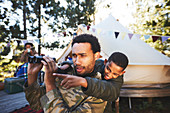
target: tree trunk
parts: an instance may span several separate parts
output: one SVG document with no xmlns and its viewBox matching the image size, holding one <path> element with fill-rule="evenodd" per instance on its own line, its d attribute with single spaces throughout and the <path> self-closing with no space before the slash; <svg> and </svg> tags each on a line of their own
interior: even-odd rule
<svg viewBox="0 0 170 113">
<path fill-rule="evenodd" d="M 41 39 L 40 41 L 41 35 L 41 4 L 40 0 L 39 1 L 39 7 L 38 5 L 39 9 L 38 7 L 39 13 L 38 20 L 39 18 L 38 24 L 39 28 L 38 29 L 38 36 L 39 40 L 38 51 L 39 56 L 41 53 Z"/>
<path fill-rule="evenodd" d="M 26 0 L 23 0 L 23 20 L 24 24 L 23 22 L 24 26 L 24 39 L 27 39 L 26 26 Z"/>
</svg>

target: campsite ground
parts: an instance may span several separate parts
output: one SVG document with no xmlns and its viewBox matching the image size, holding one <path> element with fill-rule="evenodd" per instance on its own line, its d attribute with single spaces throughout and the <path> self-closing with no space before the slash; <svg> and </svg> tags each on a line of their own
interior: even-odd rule
<svg viewBox="0 0 170 113">
<path fill-rule="evenodd" d="M 132 107 L 133 108 L 129 109 L 129 99 L 124 97 L 121 97 L 120 100 L 119 104 L 120 112 L 121 113 L 170 113 L 170 97 L 164 97 L 156 98 L 152 98 L 152 103 L 149 103 L 148 98 L 131 98 L 131 101 Z"/>
</svg>

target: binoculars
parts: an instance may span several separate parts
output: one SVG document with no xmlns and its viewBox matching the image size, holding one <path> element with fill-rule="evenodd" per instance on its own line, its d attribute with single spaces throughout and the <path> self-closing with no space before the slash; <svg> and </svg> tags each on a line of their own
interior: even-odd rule
<svg viewBox="0 0 170 113">
<path fill-rule="evenodd" d="M 31 63 L 41 63 L 41 60 L 45 61 L 43 58 L 43 56 L 29 56 L 28 58 L 28 62 Z M 56 63 L 56 59 L 54 58 L 53 59 Z"/>
</svg>

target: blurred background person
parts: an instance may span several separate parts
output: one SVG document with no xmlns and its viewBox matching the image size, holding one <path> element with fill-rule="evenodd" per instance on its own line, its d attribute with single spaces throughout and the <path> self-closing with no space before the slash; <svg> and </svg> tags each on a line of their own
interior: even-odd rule
<svg viewBox="0 0 170 113">
<path fill-rule="evenodd" d="M 33 44 L 31 43 L 25 43 L 24 47 L 24 51 L 22 52 L 20 61 L 26 63 L 28 63 L 28 56 L 35 56 L 33 55 L 38 54 L 35 50 L 35 48 Z"/>
<path fill-rule="evenodd" d="M 37 54 L 38 54 L 35 50 L 35 48 L 33 44 L 34 43 L 27 42 L 29 43 L 25 43 L 24 48 L 24 50 L 21 54 L 21 56 L 20 61 L 24 63 L 23 64 L 19 66 L 18 67 L 15 72 L 14 75 L 14 77 L 18 77 L 25 78 L 26 81 L 27 79 L 27 72 L 28 62 L 28 58 L 29 56 L 33 56 Z"/>
</svg>

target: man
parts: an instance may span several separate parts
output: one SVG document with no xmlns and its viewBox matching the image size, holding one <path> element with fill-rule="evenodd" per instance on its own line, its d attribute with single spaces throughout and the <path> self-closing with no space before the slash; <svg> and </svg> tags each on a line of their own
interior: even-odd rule
<svg viewBox="0 0 170 113">
<path fill-rule="evenodd" d="M 119 91 L 123 81 L 122 82 L 122 77 L 118 79 L 107 82 L 108 81 L 103 81 L 93 78 L 92 78 L 98 71 L 96 68 L 95 64 L 95 60 L 99 59 L 100 46 L 97 39 L 94 36 L 85 34 L 77 36 L 73 41 L 72 46 L 72 47 L 74 67 L 75 68 L 68 73 L 68 74 L 72 73 L 78 76 L 73 76 L 79 78 L 79 81 L 74 82 L 74 86 L 76 86 L 80 83 L 86 87 L 90 87 L 85 83 L 88 81 L 90 85 L 90 81 L 94 86 L 94 84 L 98 84 L 94 92 L 98 90 L 98 93 L 92 93 L 92 96 L 103 99 L 104 100 L 108 100 L 112 101 L 116 99 L 118 97 Z M 52 59 L 48 57 L 44 57 L 44 58 L 46 62 L 42 61 L 42 62 L 45 66 L 45 76 L 46 92 L 42 87 L 41 89 L 37 83 L 36 85 L 37 74 L 42 67 L 42 64 L 29 64 L 28 69 L 28 84 L 25 86 L 27 87 L 25 91 L 26 93 L 26 97 L 32 107 L 33 108 L 37 109 L 41 109 L 40 102 L 40 97 L 41 99 L 41 104 L 46 106 L 42 107 L 47 107 L 45 111 L 57 110 L 57 108 L 55 109 L 56 106 L 52 106 L 55 108 L 50 107 L 51 103 L 54 103 L 55 100 L 61 98 L 61 94 L 60 96 L 58 92 L 58 87 L 56 87 L 55 80 L 55 76 L 52 75 L 56 70 L 57 67 Z M 95 110 L 100 111 L 100 108 L 103 110 L 104 107 L 99 106 L 101 107 L 99 107 L 91 110 Z M 99 100 L 101 101 L 99 102 L 104 106 L 104 101 Z M 84 89 L 87 91 L 83 91 L 88 93 L 88 89 Z M 58 67 L 57 71 L 59 72 L 60 69 Z M 60 105 L 63 102 L 59 102 Z M 82 79 L 82 78 L 86 78 L 87 79 Z M 57 100 L 56 104 L 59 101 Z M 62 107 L 64 106 L 59 106 Z"/>
<path fill-rule="evenodd" d="M 24 49 L 24 50 L 21 55 L 21 60 L 20 58 L 21 62 L 27 63 L 28 61 L 28 56 L 33 56 L 38 53 L 35 51 L 35 47 L 34 47 L 33 43 L 27 42 L 26 44 L 25 42 Z"/>
<path fill-rule="evenodd" d="M 24 50 L 21 54 L 21 56 L 20 61 L 24 63 L 25 64 L 23 64 L 19 66 L 14 74 L 15 77 L 24 77 L 27 81 L 27 74 L 28 60 L 28 56 L 33 56 L 37 54 L 37 52 L 36 52 L 33 44 L 29 42 L 27 42 L 26 44 L 25 42 L 24 49 Z"/>
</svg>

